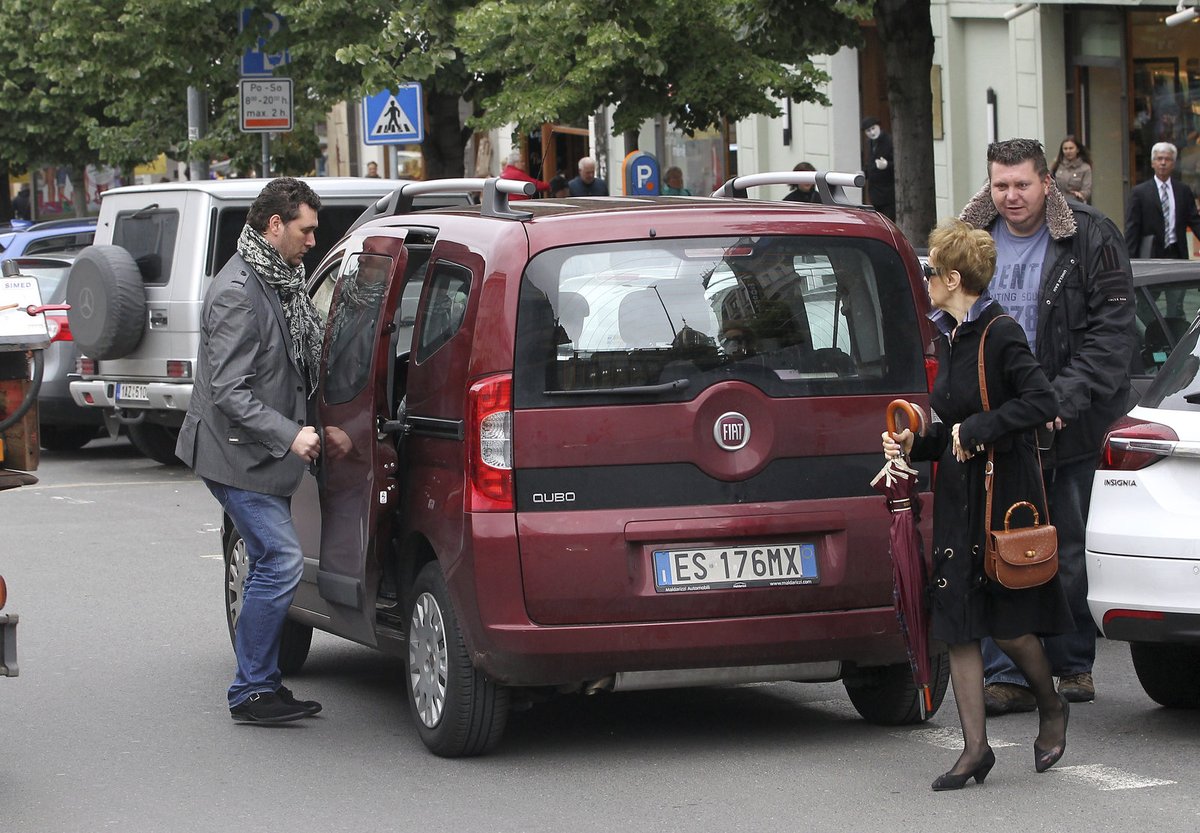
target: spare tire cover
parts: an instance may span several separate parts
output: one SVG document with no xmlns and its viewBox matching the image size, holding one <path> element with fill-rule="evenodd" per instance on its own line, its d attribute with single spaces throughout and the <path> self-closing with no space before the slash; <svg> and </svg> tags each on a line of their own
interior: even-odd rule
<svg viewBox="0 0 1200 833">
<path fill-rule="evenodd" d="M 74 340 L 86 356 L 100 360 L 122 358 L 134 350 L 141 341 L 146 325 L 146 300 L 142 276 L 132 256 L 123 247 L 111 245 L 93 245 L 82 250 L 76 258 L 68 277 L 66 300 L 70 307 L 68 318 Z"/>
</svg>

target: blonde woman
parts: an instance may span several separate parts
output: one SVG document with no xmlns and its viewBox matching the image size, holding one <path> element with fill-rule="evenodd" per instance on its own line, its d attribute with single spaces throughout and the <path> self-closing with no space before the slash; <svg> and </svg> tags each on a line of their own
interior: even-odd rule
<svg viewBox="0 0 1200 833">
<path fill-rule="evenodd" d="M 1046 771 L 1065 751 L 1068 704 L 1057 692 L 1039 636 L 1069 631 L 1073 626 L 1068 604 L 1057 577 L 1044 586 L 1012 591 L 988 580 L 984 574 L 985 504 L 984 475 L 990 446 L 995 458 L 993 528 L 1002 528 L 1005 509 L 1018 500 L 1032 500 L 1044 519 L 1046 512 L 1033 430 L 1057 414 L 1057 398 L 1018 325 L 987 292 L 995 268 L 996 248 L 991 236 L 958 220 L 948 220 L 930 234 L 927 284 L 937 330 L 938 373 L 931 398 L 936 419 L 924 436 L 916 437 L 908 430 L 882 436 L 885 455 L 910 454 L 913 460 L 937 460 L 933 526 L 933 569 L 931 577 L 931 636 L 948 644 L 952 682 L 964 738 L 964 750 L 951 769 L 932 782 L 933 791 L 961 789 L 971 778 L 982 784 L 997 759 L 987 743 L 981 639 L 991 637 L 1011 657 L 1030 682 L 1040 713 L 1039 733 L 1034 745 L 1036 771 Z M 994 323 L 987 331 L 984 362 L 990 409 L 983 411 L 978 378 L 978 350 L 985 328 Z"/>
</svg>

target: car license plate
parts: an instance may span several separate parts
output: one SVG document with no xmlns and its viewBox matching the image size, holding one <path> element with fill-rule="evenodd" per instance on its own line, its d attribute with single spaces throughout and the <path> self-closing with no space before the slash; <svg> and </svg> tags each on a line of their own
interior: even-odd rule
<svg viewBox="0 0 1200 833">
<path fill-rule="evenodd" d="M 149 402 L 148 385 L 144 384 L 136 384 L 118 383 L 116 390 L 116 398 L 120 401 L 134 401 Z"/>
<path fill-rule="evenodd" d="M 783 544 L 695 549 L 656 550 L 652 554 L 655 577 L 656 592 L 673 592 L 735 588 L 813 584 L 818 583 L 819 577 L 815 545 L 810 543 Z"/>
</svg>

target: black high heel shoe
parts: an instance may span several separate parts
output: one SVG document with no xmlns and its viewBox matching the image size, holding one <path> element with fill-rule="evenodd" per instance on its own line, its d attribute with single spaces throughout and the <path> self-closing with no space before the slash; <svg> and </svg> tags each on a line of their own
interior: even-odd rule
<svg viewBox="0 0 1200 833">
<path fill-rule="evenodd" d="M 938 777 L 932 784 L 932 791 L 945 791 L 962 789 L 968 780 L 974 778 L 978 784 L 982 784 L 993 767 L 996 761 L 994 753 L 990 747 L 983 757 L 974 769 L 961 774 L 955 774 L 948 772 Z"/>
<path fill-rule="evenodd" d="M 1040 748 L 1035 741 L 1034 747 L 1035 757 L 1035 769 L 1037 773 L 1043 773 L 1052 767 L 1064 755 L 1066 744 L 1066 732 L 1069 719 L 1070 702 L 1060 693 L 1059 698 L 1062 705 L 1063 727 L 1063 738 L 1060 744 L 1047 750 Z"/>
</svg>

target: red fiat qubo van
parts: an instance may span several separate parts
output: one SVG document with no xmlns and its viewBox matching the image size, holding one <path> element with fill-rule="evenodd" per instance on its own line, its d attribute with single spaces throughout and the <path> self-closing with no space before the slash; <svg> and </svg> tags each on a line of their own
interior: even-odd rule
<svg viewBox="0 0 1200 833">
<path fill-rule="evenodd" d="M 644 689 L 765 681 L 844 681 L 850 700 L 866 720 L 886 725 L 922 720 L 892 600 L 888 511 L 868 484 L 883 462 L 879 441 L 888 402 L 897 396 L 928 404 L 928 303 L 918 257 L 894 225 L 869 208 L 842 204 L 840 185 L 854 183 L 853 175 L 788 173 L 740 177 L 714 197 L 544 199 L 508 204 L 526 184 L 496 179 L 409 183 L 368 211 L 312 274 L 310 292 L 328 318 L 319 405 L 323 427 L 338 438 L 292 502 L 306 557 L 304 578 L 290 612 L 282 655 L 285 672 L 300 668 L 315 627 L 405 658 L 412 716 L 427 747 L 443 757 L 482 754 L 500 741 L 513 693 Z M 815 179 L 827 205 L 746 200 L 747 186 L 801 181 Z M 236 626 L 245 566 L 244 546 L 226 518 L 227 609 L 231 631 Z M 467 187 L 482 191 L 480 205 L 411 213 L 414 196 Z M 946 664 L 935 657 L 935 709 L 946 690 Z"/>
</svg>

